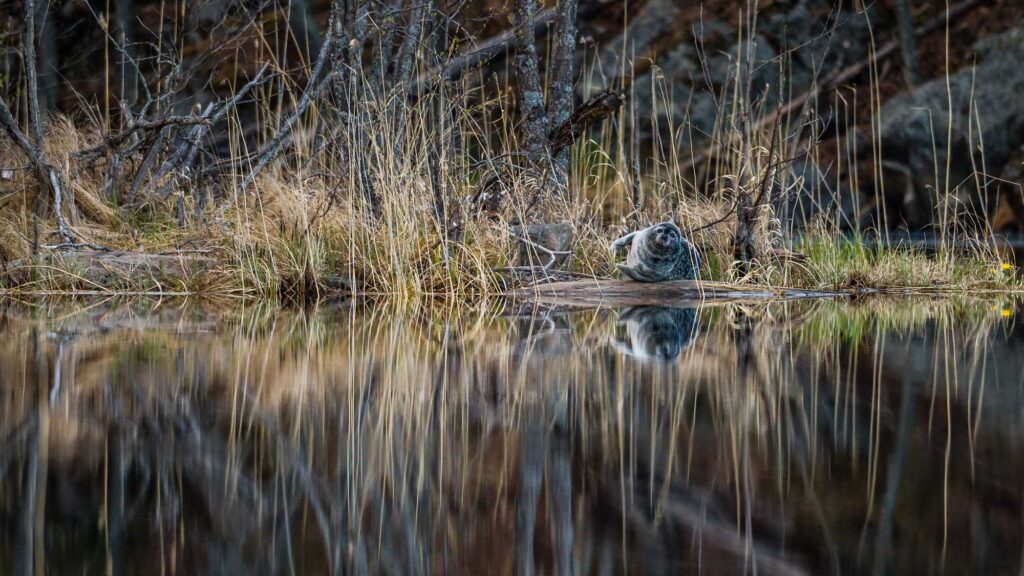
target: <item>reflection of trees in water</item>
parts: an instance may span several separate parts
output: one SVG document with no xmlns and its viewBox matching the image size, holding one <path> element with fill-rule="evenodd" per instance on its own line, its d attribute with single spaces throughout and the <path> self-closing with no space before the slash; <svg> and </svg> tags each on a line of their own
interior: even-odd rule
<svg viewBox="0 0 1024 576">
<path fill-rule="evenodd" d="M 593 312 L 509 321 L 351 309 L 296 315 L 267 314 L 190 332 L 188 319 L 170 317 L 150 331 L 55 331 L 33 319 L 9 321 L 0 353 L 4 374 L 0 431 L 0 558 L 18 558 L 23 569 L 45 560 L 52 569 L 89 562 L 109 565 L 111 573 L 151 571 L 157 564 L 188 572 L 499 572 L 597 573 L 702 570 L 721 573 L 749 571 L 796 573 L 926 571 L 942 561 L 943 497 L 948 495 L 950 517 L 976 519 L 948 524 L 946 562 L 949 569 L 1006 566 L 998 546 L 1020 537 L 1020 450 L 1004 428 L 973 417 L 974 436 L 964 434 L 966 419 L 989 411 L 970 367 L 995 361 L 991 325 L 956 326 L 948 317 L 897 330 L 867 327 L 853 339 L 816 307 L 746 308 L 736 306 L 710 311 L 704 332 L 684 342 L 691 316 L 648 310 L 626 315 Z M 678 338 L 686 357 L 672 364 L 627 361 L 604 346 L 609 334 L 623 334 L 622 320 Z M 946 388 L 946 378 L 923 381 L 910 349 L 917 344 L 940 360 L 951 357 L 958 384 Z M 980 542 L 988 542 L 982 564 L 966 565 Z M 988 395 L 1006 399 L 989 384 Z"/>
</svg>

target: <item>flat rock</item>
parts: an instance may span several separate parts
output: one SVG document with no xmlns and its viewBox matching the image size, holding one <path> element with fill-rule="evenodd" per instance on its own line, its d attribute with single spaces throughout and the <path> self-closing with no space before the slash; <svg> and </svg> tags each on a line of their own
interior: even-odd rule
<svg viewBox="0 0 1024 576">
<path fill-rule="evenodd" d="M 656 306 L 683 307 L 713 302 L 753 300 L 814 298 L 833 297 L 841 295 L 833 292 L 820 292 L 779 288 L 739 288 L 723 283 L 687 280 L 653 283 L 646 283 L 616 279 L 587 279 L 559 282 L 554 282 L 515 290 L 510 295 L 514 298 L 522 299 L 537 303 L 563 306 L 588 307 Z"/>
<path fill-rule="evenodd" d="M 560 268 L 568 264 L 572 249 L 575 232 L 572 223 L 543 223 L 524 226 L 512 226 L 511 231 L 518 238 L 517 243 L 516 266 L 544 266 Z M 553 252 L 553 254 L 544 253 L 538 246 Z M 526 238 L 530 243 L 522 241 Z"/>
<path fill-rule="evenodd" d="M 0 286 L 30 290 L 94 290 L 98 291 L 119 290 L 135 291 L 140 290 L 173 291 L 182 289 L 197 278 L 209 273 L 215 268 L 216 260 L 206 255 L 190 253 L 154 254 L 114 251 L 105 252 L 89 251 L 68 251 L 51 253 L 10 262 L 0 272 Z"/>
</svg>

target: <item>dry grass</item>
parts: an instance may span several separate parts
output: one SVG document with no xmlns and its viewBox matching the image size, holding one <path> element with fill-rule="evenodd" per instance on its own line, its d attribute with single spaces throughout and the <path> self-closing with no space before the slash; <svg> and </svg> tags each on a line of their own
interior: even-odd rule
<svg viewBox="0 0 1024 576">
<path fill-rule="evenodd" d="M 308 297 L 339 286 L 403 298 L 441 295 L 459 299 L 500 293 L 506 284 L 495 270 L 508 266 L 515 247 L 507 226 L 520 222 L 572 222 L 576 231 L 571 270 L 604 278 L 614 269 L 608 243 L 626 230 L 674 217 L 704 252 L 703 278 L 737 284 L 817 288 L 1019 289 L 1022 284 L 994 250 L 982 247 L 967 253 L 940 249 L 938 255 L 903 249 L 868 250 L 828 221 L 801 233 L 774 215 L 768 196 L 753 224 L 759 257 L 743 275 L 733 264 L 734 204 L 738 193 L 760 196 L 770 178 L 769 196 L 783 197 L 802 185 L 785 167 L 791 158 L 818 154 L 814 131 L 739 121 L 747 107 L 740 92 L 723 94 L 724 105 L 712 141 L 729 143 L 722 152 L 695 166 L 676 145 L 641 151 L 627 142 L 627 118 L 639 105 L 655 109 L 675 106 L 660 88 L 651 103 L 631 103 L 619 118 L 610 119 L 572 150 L 569 200 L 553 195 L 541 178 L 513 162 L 518 146 L 510 90 L 485 95 L 482 81 L 466 78 L 449 92 L 399 106 L 396 93 L 370 94 L 346 113 L 357 119 L 331 138 L 340 145 L 317 149 L 317 118 L 332 111 L 314 106 L 283 153 L 241 194 L 236 186 L 251 167 L 238 114 L 229 115 L 230 162 L 221 175 L 185 189 L 172 187 L 167 198 L 148 195 L 124 205 L 130 177 L 106 191 L 107 166 L 74 161 L 70 153 L 101 141 L 98 126 L 77 125 L 65 117 L 50 118 L 46 131 L 46 154 L 68 174 L 73 194 L 63 208 L 68 220 L 84 238 L 110 249 L 146 253 L 202 254 L 217 263 L 202 272 L 162 280 L 121 272 L 102 287 L 82 280 L 82 274 L 59 257 L 36 259 L 29 281 L 7 282 L 13 290 L 181 291 L 254 297 Z M 0 260 L 28 262 L 56 238 L 51 215 L 37 197 L 32 171 L 19 168 L 11 181 L 0 181 Z M 256 145 L 271 137 L 281 118 L 270 95 L 257 98 L 257 118 L 266 125 Z M 469 200 L 485 185 L 503 191 L 508 201 L 495 213 L 483 213 Z M 0 138 L 0 166 L 25 166 L 25 159 Z M 142 157 L 127 158 L 122 174 L 134 174 Z M 632 163 L 643 152 L 642 177 L 636 183 Z M 679 134 L 679 126 L 652 126 L 652 132 Z M 196 210 L 197 197 L 213 197 L 204 210 Z M 367 189 L 375 195 L 375 211 L 368 206 Z M 807 255 L 805 262 L 791 257 L 793 249 Z"/>
<path fill-rule="evenodd" d="M 73 267 L 62 267 L 60 258 L 49 258 L 32 285 L 21 289 L 146 291 L 167 290 L 265 297 L 284 293 L 314 291 L 331 277 L 355 280 L 362 292 L 408 297 L 432 295 L 482 295 L 500 292 L 503 285 L 495 269 L 507 266 L 515 245 L 506 231 L 508 224 L 526 215 L 519 202 L 529 196 L 528 183 L 513 182 L 508 194 L 513 201 L 505 213 L 488 217 L 473 214 L 464 200 L 475 192 L 474 175 L 449 164 L 443 178 L 453 186 L 446 199 L 467 217 L 458 241 L 441 242 L 445 232 L 434 215 L 426 155 L 416 149 L 386 172 L 374 173 L 374 188 L 380 198 L 380 216 L 374 218 L 358 195 L 330 189 L 338 175 L 320 176 L 291 171 L 286 162 L 267 173 L 227 211 L 210 210 L 180 226 L 176 219 L 176 198 L 148 200 L 133 210 L 117 209 L 103 195 L 103 170 L 71 166 L 75 202 L 64 205 L 70 221 L 87 239 L 116 250 L 151 253 L 202 251 L 217 260 L 216 268 L 170 287 L 126 275 L 108 287 L 88 286 Z M 801 238 L 793 248 L 807 256 L 806 262 L 791 262 L 777 232 L 778 224 L 767 212 L 759 223 L 762 258 L 747 276 L 738 276 L 731 264 L 731 234 L 736 218 L 730 215 L 717 225 L 693 234 L 705 256 L 704 277 L 716 281 L 807 288 L 899 287 L 1016 289 L 1020 284 L 994 251 L 924 253 L 913 249 L 867 249 L 856 238 L 846 239 L 833 228 L 818 227 Z M 588 275 L 607 276 L 613 265 L 607 244 L 632 223 L 647 223 L 674 216 L 686 230 L 728 215 L 731 203 L 723 193 L 719 199 L 698 197 L 682 179 L 663 187 L 660 197 L 650 193 L 641 209 L 627 211 L 630 193 L 625 178 L 615 172 L 607 178 L 608 166 L 577 163 L 578 202 L 548 208 L 549 221 L 571 221 L 577 229 L 571 269 Z M 7 263 L 31 257 L 35 243 L 48 243 L 55 234 L 49 218 L 34 218 L 35 185 L 24 170 L 13 181 L 4 183 L 0 208 L 0 254 Z M 50 156 L 63 159 L 90 139 L 61 118 L 49 124 Z M 15 163 L 17 156 L 4 146 L 3 166 Z M 182 202 L 187 215 L 195 209 L 189 195 Z M 654 189 L 658 183 L 649 178 L 644 185 Z"/>
</svg>

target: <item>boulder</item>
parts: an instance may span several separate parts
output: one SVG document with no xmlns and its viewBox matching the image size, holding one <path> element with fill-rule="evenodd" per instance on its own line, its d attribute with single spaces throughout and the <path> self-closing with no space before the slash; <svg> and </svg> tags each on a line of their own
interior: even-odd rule
<svg viewBox="0 0 1024 576">
<path fill-rule="evenodd" d="M 1000 175 L 999 181 L 993 184 L 997 191 L 998 201 L 998 207 L 993 217 L 992 226 L 995 231 L 1024 233 L 1024 146 L 1020 146 L 1010 158 Z"/>
<path fill-rule="evenodd" d="M 570 259 L 575 231 L 571 223 L 543 223 L 524 226 L 513 226 L 509 229 L 516 238 L 517 248 L 515 262 L 516 266 L 538 266 L 550 268 L 561 268 L 566 266 Z M 545 249 L 553 253 L 547 253 Z"/>
<path fill-rule="evenodd" d="M 807 224 L 819 219 L 824 219 L 834 223 L 843 228 L 855 228 L 859 219 L 858 208 L 863 205 L 863 200 L 857 197 L 857 193 L 844 186 L 838 186 L 834 176 L 809 158 L 804 158 L 795 162 L 782 173 L 772 196 L 772 206 L 774 212 L 788 233 L 794 233 L 804 229 Z"/>
<path fill-rule="evenodd" d="M 902 205 L 900 217 L 913 228 L 931 224 L 937 191 L 956 190 L 960 201 L 976 215 L 994 207 L 981 205 L 983 197 L 975 188 L 973 175 L 976 168 L 997 175 L 1008 162 L 1012 153 L 1024 143 L 1024 61 L 1024 29 L 1015 29 L 980 41 L 973 47 L 980 60 L 976 66 L 963 69 L 950 76 L 948 87 L 946 78 L 936 78 L 889 100 L 881 109 L 883 172 L 890 204 Z"/>
<path fill-rule="evenodd" d="M 687 138 L 676 144 L 699 149 L 716 129 L 720 114 L 729 113 L 729 102 L 721 102 L 723 90 L 735 81 L 738 53 L 737 28 L 706 13 L 698 2 L 689 3 L 666 0 L 653 0 L 644 4 L 632 17 L 625 33 L 617 35 L 599 50 L 596 67 L 601 72 L 580 83 L 584 98 L 607 86 L 617 86 L 625 73 L 627 79 L 635 76 L 630 91 L 642 115 L 639 127 L 642 138 L 649 138 L 652 118 L 666 132 L 670 122 L 680 128 L 688 121 L 694 130 L 683 131 L 695 140 L 691 143 Z M 779 0 L 759 23 L 756 37 L 752 85 L 754 108 L 764 110 L 774 109 L 778 98 L 781 65 L 781 90 L 786 99 L 798 97 L 829 71 L 839 70 L 866 58 L 869 36 L 865 18 L 849 10 L 834 14 L 835 3 L 830 0 Z"/>
<path fill-rule="evenodd" d="M 36 258 L 25 258 L 8 263 L 0 275 L 0 285 L 10 288 L 26 290 L 75 290 L 98 291 L 118 290 L 141 291 L 181 291 L 198 284 L 216 270 L 216 259 L 196 253 L 151 254 L 116 251 L 103 252 L 87 251 L 51 252 Z"/>
</svg>

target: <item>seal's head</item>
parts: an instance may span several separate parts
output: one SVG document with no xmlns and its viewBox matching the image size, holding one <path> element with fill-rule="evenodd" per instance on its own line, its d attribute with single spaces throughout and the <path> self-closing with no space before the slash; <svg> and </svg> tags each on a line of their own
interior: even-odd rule
<svg viewBox="0 0 1024 576">
<path fill-rule="evenodd" d="M 649 235 L 649 239 L 652 244 L 651 248 L 660 253 L 674 253 L 680 250 L 682 238 L 679 228 L 673 222 L 666 222 L 654 226 Z"/>
<path fill-rule="evenodd" d="M 699 332 L 699 314 L 697 308 L 673 308 L 649 306 L 626 308 L 620 312 L 616 322 L 617 326 L 625 325 L 628 338 L 621 339 L 616 336 L 613 341 L 618 350 L 637 359 L 662 363 L 674 361 L 685 350 L 689 348 Z"/>
<path fill-rule="evenodd" d="M 671 280 L 696 279 L 699 268 L 699 257 L 693 245 L 683 237 L 677 225 L 672 222 L 663 222 L 625 236 L 615 241 L 612 247 L 617 249 L 624 246 L 631 246 L 625 265 L 617 264 L 616 268 L 625 276 L 634 280 L 644 282 L 657 282 Z"/>
</svg>

